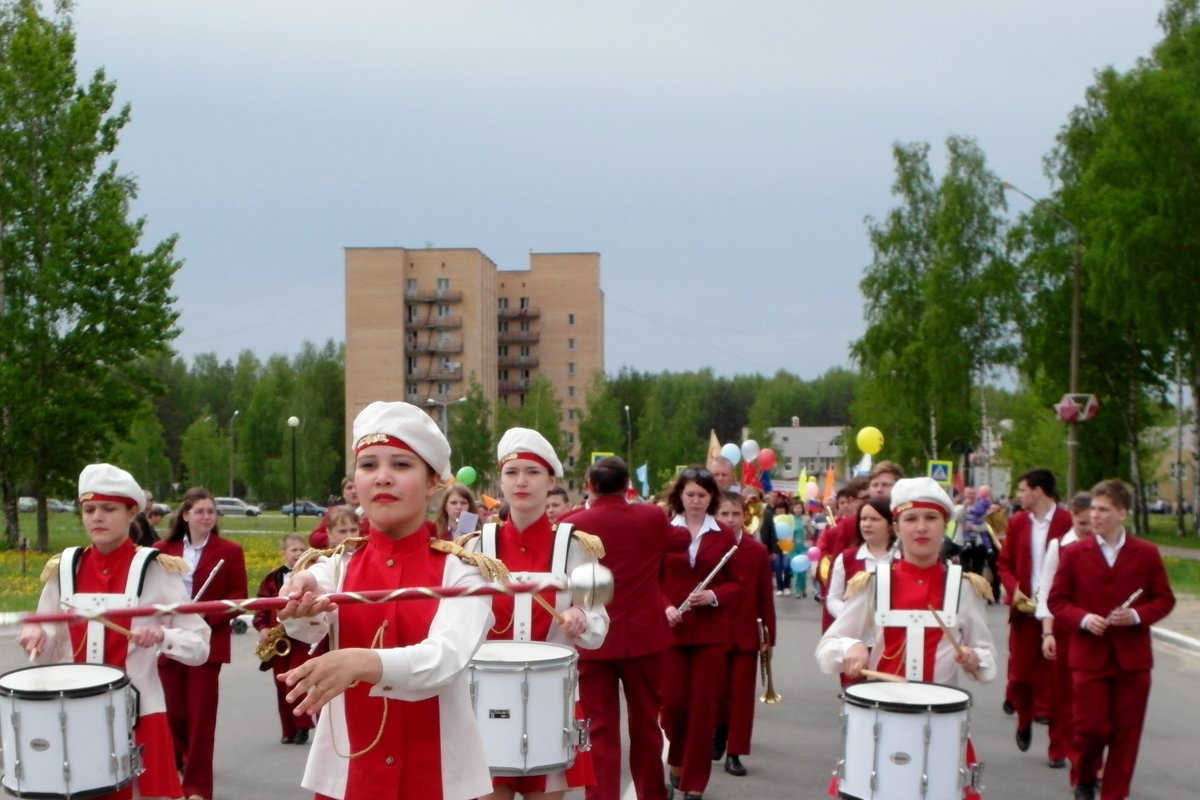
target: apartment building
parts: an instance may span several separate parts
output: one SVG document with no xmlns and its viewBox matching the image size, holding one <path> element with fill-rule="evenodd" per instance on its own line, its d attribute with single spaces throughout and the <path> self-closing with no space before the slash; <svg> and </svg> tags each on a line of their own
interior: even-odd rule
<svg viewBox="0 0 1200 800">
<path fill-rule="evenodd" d="M 435 418 L 444 421 L 447 406 L 465 395 L 471 374 L 476 376 L 488 396 L 519 407 L 535 376 L 545 376 L 553 384 L 562 406 L 564 433 L 571 450 L 563 462 L 572 466 L 578 455 L 578 420 L 591 377 L 603 367 L 603 294 L 599 284 L 599 253 L 531 253 L 528 269 L 501 269 L 477 248 L 386 248 L 346 248 L 345 253 L 346 343 L 345 405 L 348 435 L 354 417 L 367 404 L 378 399 L 402 399 L 426 407 Z"/>
</svg>

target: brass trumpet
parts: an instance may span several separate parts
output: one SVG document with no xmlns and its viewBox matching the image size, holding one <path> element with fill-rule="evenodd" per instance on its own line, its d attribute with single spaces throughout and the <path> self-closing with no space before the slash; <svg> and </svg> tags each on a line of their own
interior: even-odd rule
<svg viewBox="0 0 1200 800">
<path fill-rule="evenodd" d="M 764 685 L 764 693 L 758 700 L 765 704 L 776 704 L 781 702 L 782 696 L 775 691 L 773 686 L 772 653 L 770 648 L 763 649 L 762 645 L 769 643 L 769 632 L 765 623 L 759 618 L 760 658 L 760 666 L 761 678 Z"/>
<path fill-rule="evenodd" d="M 743 526 L 743 530 L 749 535 L 757 538 L 762 525 L 764 516 L 763 503 L 762 499 L 756 496 L 753 496 L 745 501 L 745 516 Z"/>
<path fill-rule="evenodd" d="M 266 662 L 276 657 L 285 657 L 289 655 L 291 650 L 291 642 L 286 633 L 282 624 L 278 624 L 267 630 L 268 636 L 267 640 L 256 645 L 256 655 L 262 662 Z"/>
</svg>

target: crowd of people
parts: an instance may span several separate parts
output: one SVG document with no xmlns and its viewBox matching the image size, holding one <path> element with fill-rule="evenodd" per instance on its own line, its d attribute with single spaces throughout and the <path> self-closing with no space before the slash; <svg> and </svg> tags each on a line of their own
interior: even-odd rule
<svg viewBox="0 0 1200 800">
<path fill-rule="evenodd" d="M 1030 750 L 1035 720 L 1048 722 L 1047 766 L 1065 771 L 1076 799 L 1128 797 L 1150 686 L 1149 626 L 1170 612 L 1174 602 L 1157 550 L 1123 531 L 1130 493 L 1120 481 L 1105 481 L 1062 506 L 1050 471 L 1031 469 L 1018 480 L 1019 510 L 1000 529 L 988 487 L 964 489 L 956 503 L 932 478 L 908 478 L 890 461 L 846 482 L 828 506 L 736 484 L 732 464 L 720 456 L 681 470 L 658 504 L 632 498 L 629 468 L 619 457 L 601 458 L 588 469 L 584 503 L 574 506 L 560 485 L 564 467 L 550 443 L 536 431 L 516 427 L 503 433 L 495 449 L 504 514 L 482 507 L 468 487 L 450 481 L 450 444 L 426 412 L 404 402 L 376 402 L 353 421 L 353 466 L 341 497 L 307 539 L 291 533 L 282 541 L 281 564 L 261 579 L 257 594 L 287 604 L 255 614 L 259 658 L 275 684 L 281 744 L 310 746 L 303 786 L 319 798 L 558 798 L 580 788 L 589 800 L 617 800 L 624 758 L 640 799 L 702 798 L 716 762 L 734 778 L 747 775 L 760 669 L 768 668 L 777 637 L 776 598 L 814 594 L 823 613 L 816 662 L 848 688 L 867 680 L 956 684 L 994 679 L 1006 661 L 1005 711 L 1014 714 L 1016 747 Z M 103 663 L 125 669 L 140 694 L 136 738 L 146 771 L 104 797 L 211 798 L 219 673 L 230 660 L 233 610 L 137 617 L 118 624 L 89 615 L 68 623 L 23 625 L 18 642 L 37 662 Z M 159 540 L 148 497 L 128 471 L 94 463 L 79 478 L 79 499 L 88 547 L 70 548 L 47 565 L 39 610 L 102 609 L 248 597 L 242 548 L 220 535 L 214 497 L 202 488 L 189 490 Z M 524 775 L 494 768 L 496 744 L 481 736 L 472 694 L 473 658 L 484 642 L 512 642 L 556 648 L 578 664 L 577 690 L 564 699 L 564 711 L 591 739 L 562 763 Z M 416 601 L 332 604 L 328 594 L 421 587 L 430 592 Z M 571 591 L 566 576 L 608 568 L 617 592 L 606 602 Z M 988 605 L 1009 604 L 1008 659 L 1003 659 L 987 626 Z M 786 513 L 795 522 L 790 547 L 772 520 Z M 979 760 L 968 741 L 961 766 L 975 776 Z M 818 550 L 815 564 L 791 570 L 794 556 Z M 624 697 L 629 752 L 623 753 L 620 696 Z M 531 583 L 544 587 L 535 592 L 503 589 Z M 978 797 L 978 783 L 970 781 L 962 796 Z"/>
</svg>

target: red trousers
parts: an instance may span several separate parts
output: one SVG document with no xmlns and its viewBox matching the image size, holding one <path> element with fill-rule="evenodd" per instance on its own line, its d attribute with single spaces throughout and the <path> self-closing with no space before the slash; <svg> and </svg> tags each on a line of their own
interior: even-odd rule
<svg viewBox="0 0 1200 800">
<path fill-rule="evenodd" d="M 184 796 L 197 795 L 206 798 L 213 798 L 213 759 L 219 690 L 220 663 L 211 663 L 189 667 L 172 660 L 167 660 L 158 666 L 166 700 L 168 720 L 174 742 L 176 758 L 182 765 L 182 786 Z"/>
<path fill-rule="evenodd" d="M 1140 742 L 1151 683 L 1149 671 L 1122 671 L 1110 657 L 1109 663 L 1101 670 L 1077 670 L 1074 674 L 1074 748 L 1078 761 L 1076 767 L 1079 783 L 1096 785 L 1098 771 L 1103 764 L 1104 774 L 1100 800 L 1124 800 L 1128 797 Z M 1103 760 L 1106 745 L 1108 749 L 1107 761 Z"/>
<path fill-rule="evenodd" d="M 1051 760 L 1068 759 L 1072 764 L 1072 785 L 1078 782 L 1075 767 L 1076 759 L 1073 753 L 1073 676 L 1068 665 L 1072 632 L 1055 625 L 1056 657 L 1052 664 L 1051 688 L 1048 695 L 1050 726 L 1049 731 L 1050 742 L 1048 756 Z"/>
<path fill-rule="evenodd" d="M 1052 665 L 1042 656 L 1041 641 L 1041 621 L 1030 615 L 1023 615 L 1010 620 L 1009 652 L 1010 661 L 1008 697 L 1016 711 L 1018 728 L 1023 729 L 1032 726 L 1035 713 L 1035 702 L 1040 682 L 1044 691 L 1049 685 L 1052 673 Z"/>
<path fill-rule="evenodd" d="M 627 711 L 630 746 L 629 760 L 631 776 L 638 800 L 663 800 L 667 797 L 662 766 L 662 734 L 658 721 L 663 653 L 654 653 L 635 658 L 604 660 L 587 659 L 579 661 L 579 687 L 584 716 L 591 719 L 590 731 L 595 784 L 585 790 L 586 800 L 619 800 L 621 793 L 621 740 L 619 690 L 623 688 Z"/>
<path fill-rule="evenodd" d="M 301 729 L 312 730 L 315 725 L 313 717 L 307 714 L 298 717 L 293 713 L 297 703 L 288 703 L 286 696 L 291 689 L 278 680 L 278 676 L 303 664 L 311 658 L 308 654 L 308 644 L 291 639 L 291 650 L 287 656 L 276 656 L 270 660 L 270 677 L 275 689 L 278 713 L 280 718 L 282 737 L 292 737 Z M 317 654 L 323 653 L 326 649 L 323 643 Z"/>
<path fill-rule="evenodd" d="M 726 667 L 728 678 L 721 694 L 717 715 L 717 723 L 728 727 L 727 754 L 739 756 L 750 754 L 755 710 L 759 656 L 759 652 L 731 650 L 726 655 Z"/>
<path fill-rule="evenodd" d="M 679 791 L 686 793 L 703 793 L 709 781 L 712 763 L 711 756 L 718 700 L 725 680 L 725 654 L 728 648 L 723 645 L 675 645 L 666 652 L 663 676 L 663 706 L 661 716 L 663 730 L 669 742 L 668 765 L 680 768 Z"/>
</svg>

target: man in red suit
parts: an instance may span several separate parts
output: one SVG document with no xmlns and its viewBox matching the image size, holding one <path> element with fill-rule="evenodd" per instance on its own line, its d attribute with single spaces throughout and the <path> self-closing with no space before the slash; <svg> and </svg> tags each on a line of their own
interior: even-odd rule
<svg viewBox="0 0 1200 800">
<path fill-rule="evenodd" d="M 1123 526 L 1131 500 L 1129 488 L 1119 480 L 1105 480 L 1092 488 L 1091 520 L 1094 536 L 1064 549 L 1049 599 L 1049 607 L 1057 623 L 1074 631 L 1068 662 L 1074 677 L 1075 750 L 1078 778 L 1075 800 L 1092 800 L 1096 795 L 1097 773 L 1107 748 L 1101 800 L 1125 800 L 1129 795 L 1150 689 L 1150 671 L 1153 665 L 1150 626 L 1168 615 L 1175 603 L 1158 547 L 1127 535 Z"/>
<path fill-rule="evenodd" d="M 1058 540 L 1072 528 L 1073 518 L 1068 510 L 1058 506 L 1055 477 L 1048 469 L 1031 469 L 1019 477 L 1017 496 L 1023 509 L 1008 521 L 1005 541 L 997 560 L 998 570 L 1010 608 L 1009 627 L 1009 686 L 1006 694 L 1015 708 L 1017 719 L 1016 743 L 1020 751 L 1027 751 L 1031 743 L 1035 690 L 1039 683 L 1048 688 L 1053 667 L 1041 655 L 1041 622 L 1035 618 L 1036 596 L 1048 542 Z M 1059 728 L 1053 727 L 1048 753 L 1049 765 L 1056 768 L 1065 766 L 1069 743 L 1057 741 L 1053 734 Z M 1051 714 L 1065 713 L 1065 709 L 1055 709 L 1051 701 Z"/>
<path fill-rule="evenodd" d="M 598 460 L 590 469 L 586 485 L 591 507 L 564 515 L 563 519 L 601 538 L 606 553 L 600 562 L 614 573 L 614 583 L 621 587 L 606 607 L 611 623 L 603 645 L 595 650 L 579 650 L 580 698 L 587 717 L 591 718 L 591 736 L 596 785 L 586 789 L 587 800 L 616 800 L 620 797 L 621 749 L 619 687 L 623 687 L 629 717 L 630 769 L 638 800 L 662 800 L 667 797 L 662 768 L 662 735 L 658 721 L 663 653 L 672 637 L 664 615 L 660 574 L 666 552 L 685 552 L 691 542 L 686 530 L 671 527 L 662 510 L 651 504 L 631 504 L 624 498 L 630 472 L 620 458 L 609 457 Z"/>
<path fill-rule="evenodd" d="M 766 654 L 775 646 L 776 624 L 770 557 L 766 547 L 744 531 L 744 502 L 741 496 L 732 492 L 724 492 L 718 508 L 717 519 L 737 534 L 739 549 L 730 562 L 745 587 L 739 601 L 730 612 L 732 646 L 726 657 L 726 666 L 729 679 L 723 691 L 717 714 L 718 723 L 713 746 L 714 760 L 719 760 L 729 746 L 723 769 L 730 774 L 739 777 L 748 774 L 739 757 L 750 753 L 756 698 L 757 673 L 760 653 Z"/>
</svg>

